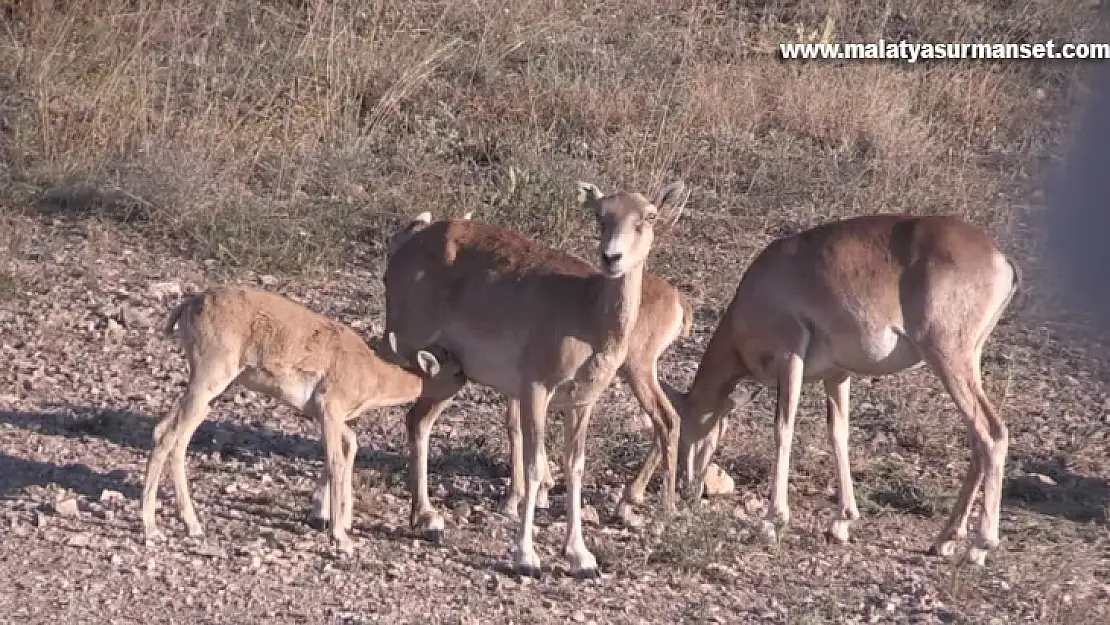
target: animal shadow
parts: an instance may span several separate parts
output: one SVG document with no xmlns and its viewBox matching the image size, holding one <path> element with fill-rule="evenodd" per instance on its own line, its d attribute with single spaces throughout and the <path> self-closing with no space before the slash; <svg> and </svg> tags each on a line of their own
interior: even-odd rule
<svg viewBox="0 0 1110 625">
<path fill-rule="evenodd" d="M 100 473 L 83 464 L 74 463 L 59 465 L 16 457 L 0 452 L 0 497 L 8 497 L 28 487 L 52 484 L 56 484 L 66 489 L 90 498 L 97 498 L 105 490 L 117 491 L 129 498 L 137 498 L 139 494 L 138 486 L 128 480 L 128 472 L 123 470 L 115 470 L 105 473 Z"/>
<path fill-rule="evenodd" d="M 82 440 L 102 439 L 123 447 L 150 453 L 156 418 L 129 411 L 63 404 L 52 410 L 41 412 L 0 411 L 0 423 L 45 435 Z M 222 458 L 246 460 L 263 456 L 277 456 L 322 462 L 323 451 L 320 439 L 273 430 L 268 427 L 225 420 L 209 419 L 202 423 L 190 440 L 190 454 L 219 453 Z M 431 485 L 460 476 L 497 477 L 507 472 L 493 460 L 466 449 L 457 449 L 433 456 L 429 462 Z M 376 449 L 361 445 L 356 461 L 356 471 L 367 470 L 374 472 L 389 485 L 400 486 L 405 483 L 409 455 L 389 449 Z M 23 479 L 6 471 L 4 477 L 16 481 Z M 113 481 L 112 489 L 122 491 L 120 481 Z M 31 471 L 28 475 L 43 475 L 45 470 Z"/>
<path fill-rule="evenodd" d="M 157 422 L 155 418 L 128 411 L 61 404 L 56 409 L 46 412 L 16 412 L 0 411 L 0 422 L 45 435 L 85 440 L 102 439 L 123 447 L 149 452 L 152 447 L 153 428 Z M 208 419 L 200 425 L 190 441 L 190 451 L 205 453 L 217 452 L 229 456 L 236 456 L 264 454 L 297 457 L 320 455 L 322 451 L 319 441 L 262 427 L 257 427 L 224 420 Z"/>
<path fill-rule="evenodd" d="M 1077 523 L 1110 523 L 1110 482 L 1105 478 L 1079 475 L 1067 470 L 1060 461 L 1048 461 L 1019 457 L 1014 460 L 1024 468 L 1024 475 L 1007 479 L 1004 485 L 1003 498 L 1007 504 L 1025 508 L 1043 515 L 1061 518 Z"/>
</svg>

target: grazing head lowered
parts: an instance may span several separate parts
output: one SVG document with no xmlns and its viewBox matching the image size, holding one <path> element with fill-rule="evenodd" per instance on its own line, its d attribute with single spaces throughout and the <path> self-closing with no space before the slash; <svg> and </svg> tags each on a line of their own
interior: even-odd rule
<svg viewBox="0 0 1110 625">
<path fill-rule="evenodd" d="M 839 509 L 826 533 L 837 542 L 847 541 L 849 524 L 859 517 L 848 460 L 848 408 L 850 375 L 886 376 L 926 363 L 936 374 L 961 411 L 972 441 L 972 462 L 949 519 L 931 549 L 944 556 L 953 552 L 955 540 L 965 536 L 973 497 L 982 484 L 984 502 L 976 541 L 966 556 L 979 565 L 997 544 L 1003 468 L 1008 446 L 1008 428 L 984 392 L 980 372 L 981 355 L 986 341 L 1020 285 L 1020 269 L 999 250 L 988 233 L 958 218 L 943 216 L 873 215 L 828 223 L 770 243 L 750 264 L 707 347 L 688 394 L 669 393 L 682 416 L 682 443 L 700 481 L 732 405 L 729 395 L 741 378 L 751 377 L 778 390 L 775 426 L 776 464 L 764 533 L 774 537 L 775 525 L 788 523 L 787 484 L 794 419 L 803 381 L 823 381 L 827 397 L 828 431 L 838 472 Z"/>
</svg>

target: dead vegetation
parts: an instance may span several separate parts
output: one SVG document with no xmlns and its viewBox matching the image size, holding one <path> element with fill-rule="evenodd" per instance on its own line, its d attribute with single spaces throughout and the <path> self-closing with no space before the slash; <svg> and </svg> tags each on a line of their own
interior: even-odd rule
<svg viewBox="0 0 1110 625">
<path fill-rule="evenodd" d="M 433 621 L 760 622 L 957 621 L 1105 622 L 1109 454 L 1102 352 L 1061 339 L 1063 326 L 1038 323 L 1053 304 L 1035 267 L 1036 241 L 1022 226 L 1027 202 L 1065 129 L 1062 114 L 1076 103 L 1083 65 L 1059 62 L 785 63 L 773 56 L 774 44 L 829 33 L 839 41 L 1099 41 L 1096 4 L 1084 0 L 834 2 L 642 0 L 578 4 L 542 1 L 434 2 L 201 1 L 58 3 L 0 2 L 0 277 L 0 389 L 0 567 L 11 581 L 0 608 L 17 620 L 55 621 L 61 605 L 75 618 L 303 622 L 422 622 Z M 432 432 L 429 490 L 453 537 L 442 548 L 413 543 L 408 532 L 402 415 L 362 429 L 355 479 L 367 506 L 354 525 L 360 554 L 346 565 L 331 561 L 302 517 L 322 465 L 318 433 L 286 410 L 246 393 L 216 401 L 218 417 L 201 427 L 189 455 L 196 499 L 210 511 L 208 544 L 182 540 L 147 551 L 139 545 L 137 492 L 154 416 L 169 410 L 184 369 L 149 323 L 165 310 L 164 283 L 204 286 L 215 277 L 261 282 L 371 336 L 381 332 L 381 273 L 387 236 L 419 209 L 495 223 L 584 256 L 595 246 L 590 220 L 574 207 L 567 185 L 584 178 L 607 188 L 652 188 L 679 177 L 693 187 L 689 213 L 655 243 L 647 268 L 692 298 L 693 336 L 677 340 L 660 360 L 661 377 L 684 389 L 726 302 L 753 253 L 775 238 L 832 218 L 878 212 L 960 215 L 990 230 L 1028 273 L 1032 295 L 1000 323 L 984 356 L 984 387 L 1010 425 L 1010 457 L 1004 470 L 1000 559 L 981 573 L 933 561 L 916 552 L 918 539 L 939 532 L 968 461 L 966 436 L 944 391 L 926 372 L 852 382 L 852 474 L 863 523 L 846 546 L 826 546 L 819 535 L 835 514 L 835 474 L 825 439 L 820 388 L 805 388 L 800 401 L 791 484 L 793 528 L 775 547 L 750 541 L 771 483 L 773 393 L 734 417 L 716 460 L 735 478 L 737 494 L 663 527 L 587 529 L 604 578 L 595 586 L 555 575 L 527 583 L 496 571 L 515 526 L 490 509 L 504 493 L 508 449 L 498 397 L 472 385 Z M 619 383 L 598 406 L 588 440 L 583 502 L 603 514 L 617 506 L 623 479 L 647 453 L 648 437 L 624 415 L 639 409 Z M 538 515 L 539 545 L 558 543 L 566 517 L 558 484 L 550 515 Z M 79 517 L 53 516 L 57 498 L 79 501 Z M 550 436 L 547 449 L 561 455 L 562 437 Z"/>
<path fill-rule="evenodd" d="M 906 37 L 917 41 L 1089 39 L 1090 3 L 1020 3 L 1021 9 L 992 9 L 990 3 L 910 2 L 848 8 L 839 3 L 757 2 L 693 3 L 653 0 L 579 7 L 539 1 L 466 3 L 406 2 L 165 2 L 153 7 L 115 0 L 88 11 L 30 1 L 12 6 L 0 57 L 3 175 L 12 180 L 5 203 L 53 214 L 96 216 L 172 238 L 170 248 L 240 266 L 298 270 L 341 258 L 342 243 L 386 216 L 409 216 L 414 202 L 466 213 L 574 248 L 589 224 L 559 201 L 569 179 L 594 179 L 618 186 L 650 189 L 669 176 L 692 183 L 701 218 L 691 220 L 684 235 L 718 221 L 767 229 L 880 210 L 959 214 L 1004 227 L 1013 215 L 998 198 L 1044 143 L 1045 117 L 1070 97 L 1072 65 L 1040 63 L 784 63 L 774 57 L 772 44 L 832 24 L 837 41 Z"/>
</svg>

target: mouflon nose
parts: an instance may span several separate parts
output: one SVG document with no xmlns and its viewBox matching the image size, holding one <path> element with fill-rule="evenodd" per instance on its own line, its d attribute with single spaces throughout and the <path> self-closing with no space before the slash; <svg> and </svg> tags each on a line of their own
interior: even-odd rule
<svg viewBox="0 0 1110 625">
<path fill-rule="evenodd" d="M 612 267 L 618 264 L 622 257 L 622 253 L 604 253 L 604 251 L 601 255 L 602 261 L 604 266 L 608 267 Z"/>
</svg>

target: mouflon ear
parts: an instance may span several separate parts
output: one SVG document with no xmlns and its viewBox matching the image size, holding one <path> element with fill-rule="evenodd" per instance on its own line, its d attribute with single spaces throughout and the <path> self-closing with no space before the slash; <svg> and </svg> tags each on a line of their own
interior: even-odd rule
<svg viewBox="0 0 1110 625">
<path fill-rule="evenodd" d="M 662 210 L 669 205 L 671 210 L 681 202 L 685 189 L 684 181 L 678 180 L 664 186 L 657 191 L 652 201 L 658 210 Z"/>
<path fill-rule="evenodd" d="M 418 232 L 428 227 L 432 222 L 432 215 L 430 211 L 425 211 L 416 216 L 413 220 L 391 236 L 387 244 L 387 255 L 391 256 L 398 250 L 411 238 Z"/>
<path fill-rule="evenodd" d="M 595 184 L 579 181 L 576 182 L 577 198 L 577 202 L 592 208 L 596 208 L 596 204 L 605 196 Z"/>
<path fill-rule="evenodd" d="M 416 357 L 419 369 L 426 375 L 430 377 L 434 377 L 440 372 L 440 364 L 435 355 L 428 351 L 424 350 L 419 350 Z"/>
<path fill-rule="evenodd" d="M 690 194 L 687 190 L 683 181 L 678 180 L 664 186 L 657 191 L 652 201 L 655 208 L 658 212 L 665 215 L 665 221 L 673 225 L 681 217 Z M 648 218 L 653 219 L 654 215 Z"/>
</svg>

